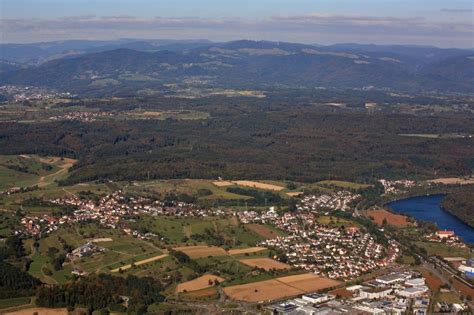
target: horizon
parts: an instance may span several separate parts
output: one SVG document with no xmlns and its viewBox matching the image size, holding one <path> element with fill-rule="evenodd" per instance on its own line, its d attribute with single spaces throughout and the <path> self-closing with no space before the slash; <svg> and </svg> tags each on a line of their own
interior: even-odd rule
<svg viewBox="0 0 474 315">
<path fill-rule="evenodd" d="M 103 0 L 99 1 L 85 0 L 72 0 L 68 1 L 50 0 L 39 1 L 29 0 L 0 0 L 1 13 L 1 43 L 30 43 L 77 39 L 82 40 L 110 40 L 115 38 L 206 39 L 219 42 L 224 42 L 244 39 L 323 44 L 350 43 L 385 45 L 410 45 L 433 46 L 443 48 L 474 48 L 472 33 L 473 25 L 473 1 L 421 0 L 414 3 L 407 0 L 394 2 L 390 1 L 365 0 L 361 3 L 349 0 L 329 1 L 291 0 L 226 1 L 204 0 L 197 4 L 190 0 L 169 1 L 131 0 Z"/>
<path fill-rule="evenodd" d="M 217 41 L 204 38 L 198 38 L 194 39 L 186 38 L 181 39 L 163 38 L 120 38 L 98 39 L 86 39 L 70 38 L 72 39 L 42 41 L 20 42 L 4 42 L 0 41 L 0 45 L 34 45 L 47 44 L 71 42 L 118 42 L 122 41 L 125 42 L 138 42 L 142 41 L 144 42 L 161 41 L 197 43 L 201 42 L 203 43 L 208 42 L 208 44 L 222 44 L 243 41 L 259 42 L 276 43 L 297 44 L 312 46 L 317 46 L 328 47 L 340 45 L 353 45 L 368 46 L 391 47 L 404 47 L 425 48 L 448 49 L 474 50 L 474 47 L 470 48 L 456 47 L 455 46 L 449 47 L 442 47 L 434 45 L 411 44 L 403 43 L 379 44 L 375 43 L 345 42 L 338 42 L 330 44 L 325 44 L 314 42 L 305 42 L 257 39 L 247 39 L 245 38 L 229 40 Z M 122 48 L 123 49 L 135 50 L 131 48 Z M 114 48 L 110 50 L 121 49 L 121 48 Z"/>
</svg>

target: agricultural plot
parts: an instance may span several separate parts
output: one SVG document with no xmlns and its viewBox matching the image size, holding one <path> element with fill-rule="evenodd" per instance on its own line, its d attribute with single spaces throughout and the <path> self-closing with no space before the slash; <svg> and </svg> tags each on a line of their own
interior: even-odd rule
<svg viewBox="0 0 474 315">
<path fill-rule="evenodd" d="M 388 211 L 382 209 L 380 210 L 369 210 L 364 212 L 364 214 L 378 225 L 380 226 L 383 225 L 384 221 L 391 225 L 398 227 L 402 227 L 413 226 L 413 223 L 412 223 L 408 221 L 408 217 L 401 215 L 392 213 Z"/>
<path fill-rule="evenodd" d="M 453 256 L 460 257 L 469 258 L 469 248 L 458 248 L 452 247 L 442 243 L 430 242 L 425 242 L 419 241 L 415 242 L 416 246 L 424 248 L 427 251 L 428 255 L 437 255 L 443 257 L 455 257 Z"/>
<path fill-rule="evenodd" d="M 231 255 L 238 255 L 243 254 L 260 252 L 266 250 L 266 248 L 264 247 L 248 247 L 246 248 L 231 249 L 227 252 Z"/>
<path fill-rule="evenodd" d="M 264 183 L 260 182 L 244 180 L 239 180 L 237 181 L 233 181 L 234 184 L 241 186 L 254 188 L 267 190 L 278 191 L 285 189 L 285 187 L 273 184 Z"/>
<path fill-rule="evenodd" d="M 343 218 L 331 216 L 319 216 L 317 219 L 318 223 L 326 225 L 334 226 L 357 227 L 358 225 L 353 221 L 348 220 Z"/>
<path fill-rule="evenodd" d="M 17 298 L 1 299 L 0 300 L 0 310 L 3 309 L 11 308 L 17 306 L 26 305 L 31 303 L 31 298 L 29 297 L 21 297 Z"/>
<path fill-rule="evenodd" d="M 180 294 L 180 299 L 183 300 L 188 300 L 192 301 L 199 300 L 214 300 L 218 298 L 218 291 L 216 287 L 210 287 L 196 291 L 184 292 Z"/>
<path fill-rule="evenodd" d="M 113 269 L 122 267 L 134 263 L 150 259 L 162 254 L 155 246 L 148 242 L 144 241 L 128 236 L 121 235 L 118 231 L 100 229 L 93 225 L 87 225 L 78 229 L 72 228 L 65 228 L 55 232 L 39 241 L 39 245 L 38 252 L 31 256 L 32 260 L 29 273 L 48 283 L 63 283 L 71 277 L 71 272 L 75 267 L 86 272 L 108 272 Z M 51 266 L 48 251 L 52 248 L 56 248 L 59 254 L 63 252 L 63 245 L 62 241 L 73 247 L 77 247 L 86 243 L 91 240 L 92 235 L 97 236 L 93 238 L 111 240 L 113 241 L 100 242 L 98 245 L 106 249 L 107 251 L 86 257 L 82 257 L 71 262 L 65 264 L 61 270 L 55 271 Z M 44 274 L 44 269 L 48 269 L 52 271 L 52 275 L 48 276 Z"/>
<path fill-rule="evenodd" d="M 246 227 L 253 232 L 259 235 L 265 239 L 272 239 L 280 235 L 283 235 L 283 233 L 268 225 L 256 224 L 247 224 Z"/>
<path fill-rule="evenodd" d="M 190 238 L 194 235 L 198 234 L 202 235 L 209 231 L 213 233 L 225 233 L 230 231 L 230 229 L 237 229 L 237 221 L 231 218 L 221 218 L 211 217 L 201 218 L 191 217 L 187 218 L 160 216 L 155 217 L 147 216 L 143 216 L 136 222 L 132 223 L 132 228 L 140 230 L 144 228 L 165 238 L 170 243 L 177 244 L 185 243 L 187 237 L 187 241 L 191 242 Z"/>
<path fill-rule="evenodd" d="M 183 247 L 178 247 L 174 248 L 174 250 L 183 252 L 184 253 L 190 257 L 194 259 L 195 258 L 200 258 L 212 256 L 223 256 L 227 255 L 227 252 L 223 249 L 219 247 L 211 246 L 185 246 Z"/>
<path fill-rule="evenodd" d="M 186 282 L 185 282 L 178 284 L 176 288 L 176 292 L 180 293 L 183 292 L 188 292 L 195 291 L 211 287 L 217 284 L 217 283 L 221 283 L 226 280 L 225 279 L 218 276 L 207 274 Z"/>
<path fill-rule="evenodd" d="M 51 308 L 47 308 L 35 307 L 36 308 L 31 308 L 19 310 L 18 311 L 6 312 L 3 314 L 14 315 L 33 315 L 31 314 L 40 315 L 68 315 L 68 312 L 66 308 L 59 308 L 55 309 Z"/>
<path fill-rule="evenodd" d="M 131 264 L 128 264 L 118 268 L 111 270 L 111 272 L 117 272 L 129 269 L 135 266 L 138 266 L 150 263 L 164 258 L 168 256 L 167 254 L 163 254 L 161 255 L 155 256 L 141 260 L 138 261 Z"/>
<path fill-rule="evenodd" d="M 365 189 L 370 187 L 372 185 L 358 183 L 345 181 L 331 180 L 324 180 L 326 181 L 322 181 L 315 183 L 320 186 L 333 187 L 344 189 L 357 190 Z"/>
<path fill-rule="evenodd" d="M 277 278 L 277 280 L 288 285 L 299 289 L 307 293 L 309 292 L 313 292 L 324 289 L 328 288 L 335 287 L 341 284 L 341 282 L 327 278 L 324 278 L 311 273 L 295 275 Z"/>
<path fill-rule="evenodd" d="M 253 258 L 249 259 L 244 259 L 238 260 L 242 263 L 246 265 L 251 267 L 255 267 L 263 269 L 267 271 L 272 270 L 280 270 L 291 269 L 291 266 L 281 262 L 274 260 L 270 258 Z"/>
<path fill-rule="evenodd" d="M 324 289 L 338 286 L 340 282 L 331 279 L 323 278 L 313 274 L 304 274 L 300 275 L 288 276 L 274 279 L 239 285 L 224 288 L 224 291 L 231 299 L 248 302 L 263 302 L 287 298 Z"/>
<path fill-rule="evenodd" d="M 57 180 L 64 178 L 66 176 L 69 169 L 76 161 L 72 159 L 53 157 L 41 157 L 34 155 L 0 155 L 0 191 L 15 187 L 31 187 L 36 185 L 40 187 L 44 187 L 52 184 Z"/>
<path fill-rule="evenodd" d="M 189 179 L 174 179 L 170 180 L 161 180 L 141 182 L 136 182 L 132 185 L 126 188 L 126 191 L 133 192 L 149 192 L 162 195 L 171 194 L 186 194 L 191 196 L 195 196 L 200 200 L 217 200 L 221 199 L 224 200 L 228 199 L 235 200 L 243 200 L 250 199 L 250 197 L 232 193 L 226 191 L 225 185 L 221 186 L 215 185 L 211 180 Z"/>
</svg>

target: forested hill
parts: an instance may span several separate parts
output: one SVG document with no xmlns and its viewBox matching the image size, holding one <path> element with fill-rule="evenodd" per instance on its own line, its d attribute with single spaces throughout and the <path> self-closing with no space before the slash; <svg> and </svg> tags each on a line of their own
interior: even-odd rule
<svg viewBox="0 0 474 315">
<path fill-rule="evenodd" d="M 448 195 L 443 201 L 443 208 L 449 212 L 456 216 L 474 228 L 474 186 L 464 187 L 461 191 Z"/>
<path fill-rule="evenodd" d="M 82 94 L 118 91 L 123 87 L 133 86 L 135 90 L 157 88 L 172 84 L 181 84 L 215 88 L 268 88 L 281 86 L 314 88 L 315 87 L 360 88 L 372 87 L 408 91 L 474 92 L 474 52 L 467 50 L 424 47 L 355 45 L 351 44 L 328 46 L 315 46 L 298 44 L 271 42 L 237 41 L 223 44 L 202 43 L 191 45 L 156 47 L 156 50 L 150 50 L 150 46 L 143 43 L 123 45 L 117 49 L 95 52 L 86 51 L 80 54 L 72 54 L 36 65 L 10 66 L 2 72 L 0 84 L 10 84 L 52 87 Z M 106 47 L 114 48 L 118 46 L 111 45 Z"/>
</svg>

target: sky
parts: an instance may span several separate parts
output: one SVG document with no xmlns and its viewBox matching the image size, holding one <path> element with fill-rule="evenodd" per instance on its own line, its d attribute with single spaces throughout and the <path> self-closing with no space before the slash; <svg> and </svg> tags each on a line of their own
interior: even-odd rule
<svg viewBox="0 0 474 315">
<path fill-rule="evenodd" d="M 474 48 L 474 0 L 237 0 L 53 0 L 0 0 L 0 42 L 18 43 L 78 39 L 106 40 L 124 38 L 161 39 L 207 39 L 215 41 L 227 41 L 241 39 L 270 40 L 317 44 L 354 43 L 430 45 L 441 47 Z"/>
</svg>

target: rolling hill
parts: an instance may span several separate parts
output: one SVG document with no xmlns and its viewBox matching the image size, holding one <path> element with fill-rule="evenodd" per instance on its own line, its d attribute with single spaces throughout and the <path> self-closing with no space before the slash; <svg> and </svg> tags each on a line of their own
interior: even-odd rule
<svg viewBox="0 0 474 315">
<path fill-rule="evenodd" d="M 148 88 L 159 88 L 166 84 L 178 84 L 197 87 L 242 88 L 268 88 L 281 86 L 313 88 L 317 87 L 352 88 L 375 87 L 406 91 L 474 92 L 474 52 L 467 50 L 426 47 L 361 45 L 347 44 L 328 46 L 317 46 L 276 42 L 236 41 L 227 43 L 175 43 L 161 46 L 143 42 L 130 42 L 123 48 L 87 53 L 60 58 L 32 66 L 9 69 L 8 75 L 2 76 L 0 84 L 10 84 L 42 86 L 67 90 L 81 94 L 106 92 L 113 94 L 122 87 L 132 87 L 137 90 Z"/>
</svg>

